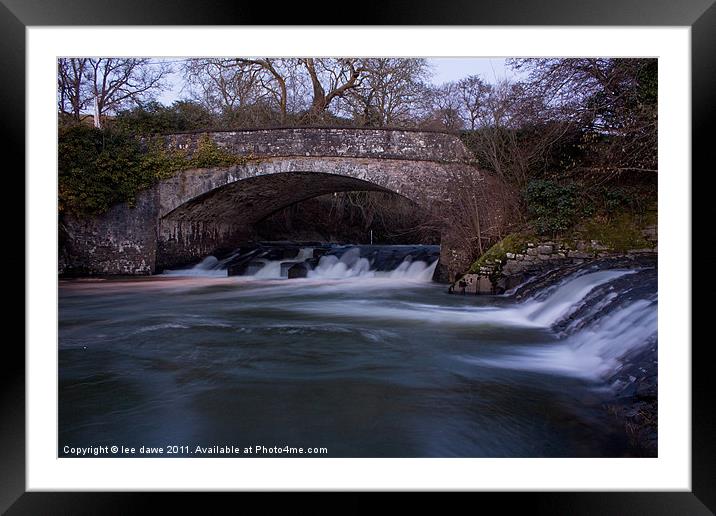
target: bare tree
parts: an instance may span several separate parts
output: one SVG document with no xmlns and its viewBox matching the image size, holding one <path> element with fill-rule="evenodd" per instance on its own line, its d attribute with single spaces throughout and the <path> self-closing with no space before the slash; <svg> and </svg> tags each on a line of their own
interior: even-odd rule
<svg viewBox="0 0 716 516">
<path fill-rule="evenodd" d="M 521 218 L 519 198 L 514 189 L 493 174 L 470 166 L 451 168 L 442 182 L 444 193 L 432 203 L 429 219 L 424 222 L 426 229 L 431 228 L 442 235 L 441 244 L 452 251 L 449 255 L 443 256 L 445 269 L 451 271 L 465 271 L 474 260 L 511 231 Z M 446 280 L 455 281 L 455 276 L 448 276 Z"/>
<path fill-rule="evenodd" d="M 308 121 L 319 119 L 328 109 L 332 101 L 337 98 L 342 98 L 349 91 L 359 86 L 362 75 L 366 70 L 359 59 L 350 58 L 324 59 L 305 58 L 301 60 L 308 74 L 312 89 L 312 98 L 310 107 L 305 117 Z"/>
<path fill-rule="evenodd" d="M 107 113 L 115 111 L 129 104 L 138 104 L 153 99 L 155 94 L 163 89 L 165 76 L 172 70 L 166 63 L 152 63 L 150 59 L 122 58 L 88 58 L 83 78 L 88 82 L 87 90 L 94 108 L 94 127 L 102 128 L 102 117 Z"/>
<path fill-rule="evenodd" d="M 514 68 L 529 72 L 529 89 L 532 96 L 543 98 L 548 106 L 560 108 L 562 119 L 567 119 L 582 127 L 589 146 L 594 152 L 590 163 L 581 169 L 587 172 L 591 171 L 615 175 L 625 172 L 638 172 L 655 173 L 657 169 L 657 93 L 658 67 L 656 59 L 575 58 L 569 59 L 512 59 L 510 63 Z"/>
<path fill-rule="evenodd" d="M 363 60 L 364 75 L 359 85 L 352 89 L 346 99 L 353 114 L 353 118 L 361 125 L 380 126 L 410 125 L 417 115 L 419 98 L 424 90 L 424 83 L 428 78 L 430 73 L 426 59 L 408 58 L 370 58 Z"/>
<path fill-rule="evenodd" d="M 195 60 L 185 67 L 185 77 L 194 83 L 194 95 L 198 93 L 204 103 L 230 108 L 243 107 L 245 101 L 255 105 L 266 103 L 273 104 L 278 112 L 279 123 L 284 124 L 290 114 L 305 110 L 304 121 L 318 120 L 337 99 L 342 98 L 351 90 L 359 86 L 361 75 L 364 71 L 358 59 L 348 58 L 329 59 L 307 58 L 282 59 L 263 57 L 254 58 L 208 59 Z"/>
<path fill-rule="evenodd" d="M 551 113 L 551 109 L 543 103 L 541 98 L 529 95 L 522 84 L 504 81 L 489 88 L 483 99 L 482 106 L 475 121 L 478 129 L 468 135 L 469 143 L 481 166 L 496 173 L 500 177 L 521 189 L 525 186 L 530 176 L 540 167 L 544 168 L 547 163 L 546 158 L 551 148 L 559 142 L 569 129 L 569 124 L 554 117 Z"/>
<path fill-rule="evenodd" d="M 88 58 L 60 58 L 58 61 L 58 108 L 61 113 L 71 116 L 74 120 L 79 121 L 81 117 L 81 112 L 85 108 L 88 99 L 84 77 L 88 62 Z"/>
<path fill-rule="evenodd" d="M 490 85 L 483 82 L 483 81 L 478 75 L 472 75 L 458 81 L 457 86 L 457 92 L 460 103 L 460 107 L 463 113 L 463 117 L 467 122 L 471 130 L 475 130 L 480 119 L 486 102 L 486 98 L 491 89 Z"/>
<path fill-rule="evenodd" d="M 288 110 L 288 96 L 287 79 L 296 64 L 295 60 L 271 58 L 236 58 L 235 60 L 238 65 L 251 65 L 257 67 L 264 72 L 257 76 L 261 86 L 264 90 L 270 96 L 277 106 L 279 111 L 280 123 L 285 123 Z"/>
<path fill-rule="evenodd" d="M 425 93 L 425 98 L 428 104 L 427 111 L 427 116 L 423 123 L 423 126 L 436 129 L 459 130 L 464 127 L 464 121 L 461 113 L 461 109 L 457 84 L 452 82 L 441 85 L 440 87 L 428 88 Z"/>
<path fill-rule="evenodd" d="M 262 68 L 251 64 L 237 63 L 235 59 L 217 58 L 210 59 L 189 59 L 183 66 L 183 73 L 193 99 L 198 101 L 211 111 L 221 113 L 250 105 L 256 102 L 265 93 L 259 76 L 262 72 Z"/>
</svg>

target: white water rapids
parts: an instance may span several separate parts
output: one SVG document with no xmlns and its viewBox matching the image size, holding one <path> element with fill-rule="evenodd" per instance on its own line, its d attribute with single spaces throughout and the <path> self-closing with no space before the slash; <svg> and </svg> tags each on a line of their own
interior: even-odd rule
<svg viewBox="0 0 716 516">
<path fill-rule="evenodd" d="M 551 288 L 546 296 L 528 299 L 519 303 L 457 306 L 410 301 L 403 301 L 386 305 L 357 298 L 353 301 L 328 297 L 317 302 L 309 298 L 301 302 L 300 297 L 308 288 L 313 293 L 352 292 L 401 288 L 406 282 L 429 283 L 438 262 L 428 263 L 406 259 L 391 271 L 379 271 L 372 269 L 370 260 L 360 256 L 359 248 L 353 248 L 339 257 L 332 255 L 322 256 L 315 268 L 309 270 L 306 279 L 272 282 L 287 277 L 281 266 L 287 260 L 262 260 L 263 266 L 249 274 L 235 277 L 236 280 L 270 280 L 270 284 L 263 283 L 261 288 L 264 293 L 277 289 L 294 299 L 289 310 L 307 317 L 329 317 L 341 320 L 359 319 L 378 324 L 415 324 L 426 320 L 446 326 L 469 327 L 501 326 L 549 329 L 575 312 L 594 289 L 607 286 L 616 279 L 637 272 L 633 270 L 603 270 L 574 274 Z M 637 299 L 604 314 L 581 329 L 578 319 L 570 325 L 580 328 L 555 343 L 512 347 L 504 354 L 496 356 L 460 355 L 459 360 L 483 366 L 559 374 L 598 380 L 619 370 L 626 355 L 655 340 L 657 331 L 657 306 L 655 301 Z M 191 269 L 168 271 L 168 275 L 215 277 L 227 275 L 219 260 L 211 255 Z M 599 301 L 604 307 L 619 300 L 619 293 L 607 287 Z M 300 263 L 311 256 L 312 249 L 305 248 L 291 262 Z M 242 295 L 253 295 L 251 290 Z"/>
<path fill-rule="evenodd" d="M 358 278 L 366 279 L 371 278 L 378 278 L 401 279 L 422 282 L 431 282 L 437 264 L 437 260 L 430 263 L 423 261 L 406 258 L 396 269 L 389 271 L 380 271 L 373 269 L 370 260 L 360 257 L 360 251 L 357 247 L 349 250 L 339 257 L 332 255 L 322 256 L 314 269 L 308 271 L 307 277 L 314 279 L 340 280 Z M 250 280 L 278 280 L 287 277 L 286 270 L 282 270 L 282 264 L 295 264 L 302 263 L 313 256 L 313 248 L 307 247 L 301 249 L 295 258 L 279 260 L 270 260 L 262 259 L 256 260 L 263 265 L 256 270 L 238 277 Z M 221 277 L 227 276 L 227 270 L 223 267 L 227 261 L 238 256 L 235 254 L 221 261 L 213 256 L 208 256 L 199 263 L 191 268 L 164 271 L 163 275 L 176 276 Z"/>
<path fill-rule="evenodd" d="M 596 380 L 603 379 L 617 372 L 624 364 L 624 358 L 655 341 L 657 333 L 657 305 L 655 301 L 646 299 L 637 299 L 621 305 L 590 322 L 582 328 L 580 318 L 570 322 L 570 327 L 581 328 L 555 344 L 526 346 L 511 350 L 508 354 L 497 357 L 463 358 L 468 362 L 495 367 L 563 374 Z M 515 324 L 535 324 L 548 328 L 570 316 L 581 306 L 586 296 L 596 288 L 636 271 L 605 270 L 571 277 L 556 287 L 549 296 L 541 300 L 530 299 L 506 314 L 501 314 L 500 319 L 511 321 Z M 619 300 L 619 293 L 608 287 L 595 307 L 602 309 Z"/>
</svg>

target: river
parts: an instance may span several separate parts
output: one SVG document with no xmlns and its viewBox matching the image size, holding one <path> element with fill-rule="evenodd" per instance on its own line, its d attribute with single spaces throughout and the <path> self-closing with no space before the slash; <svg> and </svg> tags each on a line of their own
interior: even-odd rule
<svg viewBox="0 0 716 516">
<path fill-rule="evenodd" d="M 342 255 L 321 257 L 304 278 L 285 280 L 286 269 L 269 260 L 246 276 L 227 276 L 219 260 L 210 258 L 193 268 L 137 279 L 61 280 L 59 290 L 59 456 L 72 456 L 68 448 L 92 446 L 160 447 L 179 446 L 177 456 L 196 456 L 196 446 L 274 447 L 273 456 L 292 454 L 278 448 L 323 448 L 319 456 L 340 457 L 619 457 L 633 454 L 622 423 L 603 407 L 614 399 L 613 377 L 628 356 L 656 339 L 656 274 L 647 267 L 583 268 L 545 288 L 521 296 L 448 295 L 446 286 L 430 282 L 435 262 L 406 259 L 391 270 L 376 270 L 373 263 L 349 249 Z M 213 456 L 246 456 L 218 451 Z M 648 289 L 639 274 L 649 274 Z"/>
</svg>

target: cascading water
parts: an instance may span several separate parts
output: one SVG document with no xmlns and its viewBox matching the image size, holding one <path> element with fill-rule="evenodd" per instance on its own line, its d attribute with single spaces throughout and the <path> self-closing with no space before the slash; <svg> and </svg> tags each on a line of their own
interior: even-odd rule
<svg viewBox="0 0 716 516">
<path fill-rule="evenodd" d="M 220 267 L 218 259 L 213 256 L 208 256 L 191 268 L 176 270 L 168 270 L 164 271 L 164 275 L 175 276 L 185 276 L 208 277 L 219 277 L 226 276 L 226 271 Z"/>
<path fill-rule="evenodd" d="M 447 295 L 446 286 L 430 282 L 440 249 L 423 246 L 258 246 L 204 259 L 191 269 L 167 272 L 162 278 L 60 283 L 59 364 L 59 443 L 78 446 L 88 443 L 162 446 L 166 435 L 187 445 L 243 442 L 328 447 L 328 457 L 615 457 L 636 454 L 624 434 L 624 423 L 603 408 L 637 394 L 656 406 L 657 274 L 655 260 L 601 261 L 565 269 L 562 275 L 545 274 L 504 296 Z"/>
<path fill-rule="evenodd" d="M 635 353 L 650 345 L 655 345 L 657 336 L 656 268 L 637 270 L 581 270 L 553 287 L 546 297 L 528 299 L 509 317 L 514 321 L 532 322 L 556 331 L 563 339 L 549 345 L 522 346 L 498 357 L 467 359 L 477 363 L 497 367 L 571 375 L 599 381 L 613 379 Z"/>
<path fill-rule="evenodd" d="M 537 324 L 548 327 L 556 323 L 578 307 L 588 293 L 599 286 L 634 271 L 607 270 L 582 274 L 578 274 L 557 286 L 548 298 L 541 300 L 531 300 L 525 303 L 524 313 L 527 318 Z"/>
<path fill-rule="evenodd" d="M 281 253 L 282 247 L 271 247 L 261 252 L 257 248 L 243 253 L 240 249 L 220 260 L 213 256 L 208 256 L 196 265 L 188 269 L 166 270 L 163 274 L 173 276 L 228 276 L 232 263 L 243 263 L 240 274 L 234 274 L 249 279 L 270 280 L 288 278 L 290 268 L 294 265 L 300 265 L 306 268 L 302 277 L 316 279 L 386 278 L 419 281 L 430 281 L 438 264 L 439 246 L 336 246 L 299 247 L 296 255 L 277 259 L 271 257 Z M 314 257 L 316 249 L 321 249 L 324 253 L 318 258 Z M 413 255 L 417 252 L 422 259 L 414 259 Z"/>
</svg>

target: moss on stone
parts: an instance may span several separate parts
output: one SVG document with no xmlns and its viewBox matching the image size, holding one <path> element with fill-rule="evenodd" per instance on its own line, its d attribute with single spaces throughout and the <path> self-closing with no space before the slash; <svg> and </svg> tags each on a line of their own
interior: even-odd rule
<svg viewBox="0 0 716 516">
<path fill-rule="evenodd" d="M 517 232 L 508 235 L 494 245 L 489 249 L 472 264 L 467 273 L 479 273 L 480 269 L 484 266 L 501 264 L 506 258 L 507 253 L 516 253 L 514 254 L 524 253 L 527 248 L 527 243 L 536 241 L 536 236 L 531 232 Z"/>
<path fill-rule="evenodd" d="M 596 256 L 602 252 L 624 253 L 636 249 L 651 249 L 655 244 L 646 239 L 643 232 L 645 228 L 656 225 L 656 206 L 641 213 L 624 212 L 610 215 L 596 215 L 589 219 L 583 221 L 572 230 L 553 241 L 558 243 L 559 248 L 565 250 L 575 250 Z M 525 254 L 529 242 L 537 245 L 543 240 L 533 231 L 520 231 L 507 236 L 490 248 L 473 263 L 466 273 L 477 274 L 484 268 L 489 268 L 491 280 L 499 278 L 508 253 Z"/>
<path fill-rule="evenodd" d="M 590 241 L 594 240 L 616 252 L 624 252 L 634 249 L 652 248 L 652 243 L 645 239 L 642 232 L 645 227 L 653 224 L 654 217 L 650 214 L 644 215 L 637 215 L 627 212 L 607 217 L 603 216 L 597 216 L 581 224 L 575 231 L 575 235 L 580 239 Z"/>
</svg>

